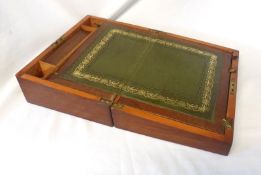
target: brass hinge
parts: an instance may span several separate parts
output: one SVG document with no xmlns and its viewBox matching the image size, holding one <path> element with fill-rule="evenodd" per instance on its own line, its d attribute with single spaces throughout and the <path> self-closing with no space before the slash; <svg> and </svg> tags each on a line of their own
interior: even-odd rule
<svg viewBox="0 0 261 175">
<path fill-rule="evenodd" d="M 236 89 L 236 82 L 233 80 L 230 81 L 229 94 L 231 95 L 235 95 Z"/>
<path fill-rule="evenodd" d="M 156 34 L 162 33 L 163 32 L 155 29 L 151 29 L 149 30 Z"/>
<path fill-rule="evenodd" d="M 56 40 L 53 44 L 56 46 L 62 43 L 65 39 L 64 35 L 63 37 L 62 35 L 60 38 Z"/>
<path fill-rule="evenodd" d="M 113 109 L 113 108 L 117 109 L 121 109 L 125 106 L 122 104 L 116 103 L 114 104 L 113 104 L 111 108 Z"/>
<path fill-rule="evenodd" d="M 224 118 L 222 119 L 223 123 L 223 124 L 225 128 L 225 129 L 232 128 L 232 126 L 230 122 Z"/>
<path fill-rule="evenodd" d="M 106 104 L 111 105 L 112 103 L 112 101 L 105 99 L 101 98 L 100 101 Z"/>
<path fill-rule="evenodd" d="M 230 68 L 229 71 L 230 73 L 234 73 L 238 70 L 235 68 Z"/>
</svg>

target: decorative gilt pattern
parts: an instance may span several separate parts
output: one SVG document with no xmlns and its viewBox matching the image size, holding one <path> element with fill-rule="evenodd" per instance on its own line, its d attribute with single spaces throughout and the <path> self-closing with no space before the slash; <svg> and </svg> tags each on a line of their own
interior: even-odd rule
<svg viewBox="0 0 261 175">
<path fill-rule="evenodd" d="M 134 94 L 140 96 L 150 99 L 160 101 L 170 105 L 181 107 L 185 109 L 200 112 L 205 112 L 209 110 L 209 109 L 214 81 L 215 74 L 217 61 L 217 56 L 211 53 L 194 48 L 183 45 L 176 43 L 163 40 L 142 35 L 135 33 L 129 32 L 119 29 L 111 29 L 94 47 L 83 59 L 83 62 L 77 66 L 73 72 L 73 76 L 86 79 L 90 81 L 106 85 L 115 88 L 120 89 L 128 93 Z M 154 43 L 160 44 L 166 46 L 184 50 L 209 57 L 209 62 L 207 72 L 206 80 L 204 84 L 202 99 L 201 105 L 193 104 L 183 101 L 164 96 L 156 93 L 153 93 L 147 90 L 135 87 L 116 81 L 111 80 L 98 76 L 87 73 L 82 73 L 82 70 L 94 59 L 97 54 L 108 42 L 115 34 L 117 34 L 125 36 L 148 41 Z"/>
</svg>

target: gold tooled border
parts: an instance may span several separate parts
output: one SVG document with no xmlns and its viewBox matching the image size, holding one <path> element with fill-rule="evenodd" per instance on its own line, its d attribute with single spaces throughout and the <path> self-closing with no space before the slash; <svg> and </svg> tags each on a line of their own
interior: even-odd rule
<svg viewBox="0 0 261 175">
<path fill-rule="evenodd" d="M 200 112 L 205 112 L 209 110 L 210 103 L 211 99 L 211 95 L 213 86 L 217 62 L 217 56 L 211 53 L 194 48 L 172 42 L 167 41 L 138 34 L 137 33 L 129 32 L 119 29 L 110 29 L 108 33 L 102 38 L 84 58 L 82 62 L 77 66 L 73 72 L 73 76 L 86 79 L 90 81 L 102 84 L 115 88 L 120 89 L 126 92 L 141 96 L 154 100 L 158 100 L 167 104 L 184 108 L 185 109 Z M 141 39 L 151 42 L 188 51 L 194 53 L 210 57 L 209 58 L 209 63 L 206 80 L 204 86 L 202 97 L 202 101 L 201 105 L 193 104 L 183 101 L 175 99 L 168 97 L 142 89 L 135 87 L 119 82 L 100 77 L 95 75 L 82 73 L 82 71 L 92 60 L 95 56 L 115 34 L 119 34 L 125 36 Z"/>
</svg>

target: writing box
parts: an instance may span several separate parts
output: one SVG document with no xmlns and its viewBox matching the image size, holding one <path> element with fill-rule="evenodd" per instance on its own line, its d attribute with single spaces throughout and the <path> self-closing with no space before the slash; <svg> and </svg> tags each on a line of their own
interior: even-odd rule
<svg viewBox="0 0 261 175">
<path fill-rule="evenodd" d="M 232 143 L 235 109 L 238 62 L 239 51 L 180 36 L 159 31 L 91 16 L 87 16 L 83 19 L 16 74 L 17 79 L 28 102 L 104 124 L 169 141 L 225 155 L 229 152 Z"/>
</svg>

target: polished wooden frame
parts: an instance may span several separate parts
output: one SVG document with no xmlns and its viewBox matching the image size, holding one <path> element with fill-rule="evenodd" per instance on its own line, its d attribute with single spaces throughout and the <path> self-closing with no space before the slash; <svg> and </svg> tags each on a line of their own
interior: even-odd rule
<svg viewBox="0 0 261 175">
<path fill-rule="evenodd" d="M 233 49 L 227 48 L 185 37 L 133 25 L 91 16 L 87 16 L 73 27 L 20 71 L 16 75 L 23 92 L 28 102 L 46 107 L 90 120 L 110 126 L 113 126 L 154 137 L 198 148 L 217 153 L 227 155 L 232 144 L 235 112 L 236 93 L 238 62 L 239 51 Z M 88 45 L 94 41 L 99 27 L 108 22 L 116 25 L 123 26 L 139 31 L 146 32 L 153 32 L 161 37 L 174 38 L 181 41 L 181 42 L 198 45 L 226 53 L 227 57 L 223 71 L 220 86 L 223 90 L 219 92 L 219 96 L 217 104 L 218 118 L 214 124 L 185 114 L 162 108 L 124 97 L 117 94 L 78 84 L 60 78 L 57 75 L 72 63 Z"/>
</svg>

